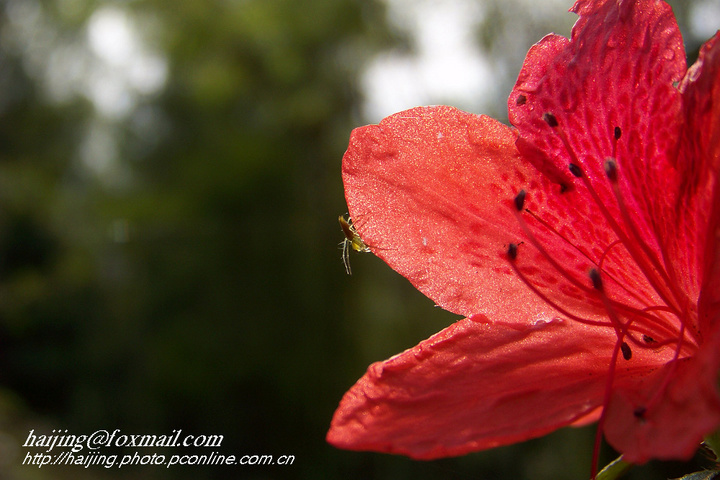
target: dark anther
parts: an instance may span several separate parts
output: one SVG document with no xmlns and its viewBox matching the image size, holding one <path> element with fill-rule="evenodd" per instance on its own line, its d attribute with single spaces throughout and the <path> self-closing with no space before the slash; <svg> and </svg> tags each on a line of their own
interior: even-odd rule
<svg viewBox="0 0 720 480">
<path fill-rule="evenodd" d="M 621 137 L 622 132 L 621 131 L 620 127 L 616 126 L 614 129 L 614 136 L 615 140 L 619 140 Z"/>
<path fill-rule="evenodd" d="M 507 253 L 509 258 L 514 261 L 516 259 L 517 255 L 517 245 L 512 243 L 509 245 Z"/>
<path fill-rule="evenodd" d="M 624 360 L 630 360 L 632 357 L 632 351 L 630 347 L 627 343 L 623 341 L 621 345 L 621 349 L 623 356 Z"/>
<path fill-rule="evenodd" d="M 607 158 L 604 164 L 604 168 L 608 179 L 612 182 L 617 182 L 617 164 L 613 158 Z"/>
<path fill-rule="evenodd" d="M 645 343 L 654 343 L 656 342 L 654 338 L 649 336 L 650 335 L 643 335 L 642 338 Z"/>
<path fill-rule="evenodd" d="M 519 95 L 516 100 L 516 105 L 520 106 L 525 104 L 527 100 L 527 97 L 524 95 Z"/>
<path fill-rule="evenodd" d="M 549 113 L 544 113 L 543 116 L 543 120 L 551 127 L 556 127 L 559 125 L 557 120 L 555 116 L 553 114 Z"/>
<path fill-rule="evenodd" d="M 633 412 L 634 416 L 639 419 L 645 418 L 644 417 L 644 416 L 647 410 L 647 408 L 643 406 L 638 406 Z"/>
<path fill-rule="evenodd" d="M 524 204 L 526 194 L 525 190 L 521 190 L 514 199 L 515 206 L 518 211 L 522 211 Z"/>
<path fill-rule="evenodd" d="M 568 167 L 570 171 L 575 177 L 580 178 L 584 175 L 583 174 L 582 170 L 579 166 L 572 163 L 570 163 Z"/>
<path fill-rule="evenodd" d="M 595 289 L 599 291 L 603 291 L 603 287 L 602 280 L 600 274 L 597 269 L 593 268 L 589 271 L 589 275 Z"/>
</svg>

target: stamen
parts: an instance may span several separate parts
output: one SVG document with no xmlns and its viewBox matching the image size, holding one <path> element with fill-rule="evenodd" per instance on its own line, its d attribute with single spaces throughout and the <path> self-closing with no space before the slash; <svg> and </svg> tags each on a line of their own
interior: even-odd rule
<svg viewBox="0 0 720 480">
<path fill-rule="evenodd" d="M 642 237 L 633 232 L 636 241 L 632 242 L 618 224 L 598 195 L 587 176 L 583 174 L 582 177 L 583 182 L 608 223 L 629 252 L 634 258 L 646 278 L 656 291 L 667 304 L 671 306 L 666 289 L 661 286 L 663 282 L 659 282 L 652 271 L 657 270 L 663 278 L 669 280 L 664 270 L 657 265 L 653 254 L 649 251 L 649 247 L 642 242 Z M 572 161 L 571 164 L 580 165 L 579 159 L 572 148 L 563 129 L 559 127 L 556 131 Z M 542 119 L 552 127 L 558 127 L 557 119 L 550 113 L 544 113 Z M 648 261 L 656 267 L 654 269 L 647 263 Z M 679 309 L 675 308 L 675 312 L 679 315 Z M 640 252 L 637 248 L 636 243 L 640 245 Z M 641 252 L 646 254 L 641 256 Z"/>
<path fill-rule="evenodd" d="M 617 149 L 618 141 L 621 138 L 622 132 L 619 126 L 615 126 L 614 129 L 613 135 L 612 150 L 612 157 L 616 157 L 617 153 Z"/>
<path fill-rule="evenodd" d="M 525 210 L 529 215 L 549 231 L 553 233 L 563 240 L 567 245 L 573 248 L 590 262 L 595 263 L 589 254 L 568 240 L 563 234 L 559 232 L 536 214 L 530 210 Z M 653 323 L 659 323 L 660 321 L 657 317 L 647 314 L 645 310 L 641 310 L 610 300 L 613 307 L 623 311 L 624 315 L 636 316 L 647 320 Z M 640 303 L 645 299 L 640 297 L 635 292 L 626 288 L 621 282 L 610 275 L 605 274 L 625 291 L 627 295 Z M 597 263 L 597 271 L 603 271 L 603 264 L 607 255 L 612 248 L 621 243 L 621 240 L 616 240 L 606 248 Z M 651 308 L 649 310 L 661 309 L 662 307 Z"/>
<path fill-rule="evenodd" d="M 558 311 L 573 320 L 586 324 L 599 325 L 612 327 L 618 332 L 623 328 L 627 337 L 634 343 L 643 348 L 651 348 L 645 346 L 628 331 L 633 322 L 629 322 L 623 327 L 619 319 L 618 310 L 633 318 L 642 318 L 651 323 L 661 323 L 657 318 L 641 310 L 611 300 L 603 294 L 602 299 L 613 323 L 591 321 L 573 314 L 562 308 L 542 293 L 513 265 L 514 270 L 524 283 L 537 295 Z M 549 263 L 565 278 L 576 287 L 590 296 L 595 291 L 577 279 L 557 262 L 541 244 L 532 232 L 517 208 L 514 212 L 519 223 L 529 240 Z M 564 237 L 531 211 L 526 210 L 530 215 L 548 229 L 562 238 L 569 243 Z M 655 330 L 650 330 L 644 322 L 639 327 L 631 326 L 639 334 L 657 334 Z M 526 195 L 524 190 L 518 195 L 523 201 L 516 203 L 516 208 L 521 202 L 523 207 Z M 508 255 L 517 255 L 517 245 L 509 248 Z M 597 283 L 600 275 L 596 269 L 594 276 Z M 578 251 L 590 261 L 593 261 L 579 249 Z M 517 258 L 512 256 L 511 260 Z"/>
<path fill-rule="evenodd" d="M 615 160 L 611 158 L 607 158 L 604 164 L 604 168 L 607 176 L 611 183 L 617 183 L 617 166 Z"/>
<path fill-rule="evenodd" d="M 623 341 L 621 345 L 621 349 L 623 356 L 624 359 L 628 361 L 632 358 L 632 351 L 629 345 L 624 341 Z"/>
<path fill-rule="evenodd" d="M 522 273 L 514 262 L 517 258 L 518 248 L 518 244 L 510 244 L 507 253 L 510 260 L 510 264 L 514 272 L 533 293 L 561 314 L 572 320 L 588 325 L 606 327 L 611 327 L 618 331 L 617 325 L 612 323 L 592 320 L 580 317 L 568 311 L 550 299 L 544 294 Z M 647 335 L 642 333 L 642 330 L 649 331 L 646 326 L 638 326 L 632 325 L 632 322 L 628 322 L 625 326 L 625 338 L 627 338 L 634 344 L 642 348 L 656 349 L 671 343 L 675 343 L 675 340 L 654 344 L 652 347 L 644 345 L 628 331 L 630 328 L 638 330 L 640 334 Z M 642 313 L 640 310 L 634 313 Z M 609 303 L 613 303 L 608 300 Z"/>
<path fill-rule="evenodd" d="M 607 312 L 608 316 L 613 324 L 617 338 L 613 351 L 610 363 L 603 401 L 603 409 L 599 419 L 596 433 L 591 471 L 591 478 L 594 479 L 597 473 L 597 467 L 607 410 L 611 396 L 618 356 L 621 350 L 625 361 L 630 360 L 632 353 L 631 349 L 624 339 L 631 320 L 623 324 L 604 291 L 601 277 L 599 272 L 595 269 L 591 269 L 589 275 L 593 283 L 594 288 L 598 291 Z"/>
<path fill-rule="evenodd" d="M 530 281 L 518 268 L 515 261 L 517 257 L 518 249 L 517 251 L 518 245 L 511 243 L 508 248 L 507 254 L 510 261 L 509 263 L 514 272 L 532 292 L 549 305 L 563 315 L 570 319 L 586 325 L 605 327 L 612 327 L 612 323 L 590 320 L 580 317 L 569 312 L 553 301 L 540 291 Z"/>
<path fill-rule="evenodd" d="M 594 268 L 590 270 L 589 275 L 593 284 L 593 287 L 597 290 L 601 292 L 604 290 L 602 280 L 599 273 L 597 269 Z"/>
<path fill-rule="evenodd" d="M 631 342 L 641 348 L 654 349 L 676 341 L 671 340 L 650 346 L 643 343 L 640 339 L 635 337 L 634 332 L 640 335 L 660 336 L 660 338 L 677 338 L 677 330 L 668 330 L 668 324 L 658 317 L 649 313 L 654 310 L 672 312 L 666 307 L 659 306 L 653 307 L 647 307 L 642 310 L 610 299 L 605 295 L 602 301 L 608 303 L 606 310 L 618 312 L 631 319 L 643 319 L 643 322 L 636 324 L 631 320 L 626 325 L 625 335 Z M 545 250 L 531 231 L 521 215 L 515 209 L 515 214 L 517 219 L 530 241 L 551 264 L 554 268 L 574 285 L 587 294 L 591 294 L 594 291 L 576 280 L 571 274 L 558 264 L 552 256 Z M 556 235 L 590 261 L 593 262 L 592 258 L 577 246 L 573 244 L 559 232 L 537 215 L 530 210 L 524 210 L 535 220 L 549 231 Z M 615 283 L 625 290 L 628 296 L 640 302 L 645 299 L 639 297 L 632 291 L 627 290 L 619 280 L 613 279 Z M 600 260 L 597 271 L 602 271 L 602 265 L 608 250 L 621 241 L 617 240 L 607 248 Z M 540 295 L 532 285 L 528 285 L 533 291 Z M 619 324 L 609 324 L 604 325 L 615 327 Z M 531 283 L 526 279 L 521 277 L 526 284 Z M 570 319 L 577 319 L 574 315 Z M 555 304 L 550 304 L 556 308 Z M 618 318 L 617 313 L 614 318 Z"/>
<path fill-rule="evenodd" d="M 517 245 L 513 243 L 511 243 L 508 248 L 508 252 L 507 253 L 509 258 L 513 261 L 516 259 L 517 255 Z"/>
<path fill-rule="evenodd" d="M 647 408 L 644 406 L 637 406 L 633 412 L 633 414 L 636 418 L 641 419 L 642 419 L 647 411 Z"/>
<path fill-rule="evenodd" d="M 577 178 L 581 178 L 583 175 L 582 169 L 577 165 L 572 163 L 569 164 L 569 169 L 572 174 Z"/>
<path fill-rule="evenodd" d="M 629 322 L 625 324 L 620 320 L 620 317 L 607 296 L 604 291 L 602 280 L 598 271 L 592 268 L 589 273 L 593 286 L 598 291 L 601 300 L 616 332 L 619 341 L 622 341 L 623 337 L 626 335 Z"/>
<path fill-rule="evenodd" d="M 651 408 L 659 401 L 673 377 L 678 364 L 679 355 L 685 340 L 686 323 L 682 321 L 680 334 L 677 340 L 677 345 L 672 359 L 668 363 L 669 367 L 661 384 L 645 407 L 644 408 L 643 415 L 646 410 Z"/>
<path fill-rule="evenodd" d="M 591 479 L 595 479 L 598 471 L 598 464 L 600 449 L 602 441 L 607 410 L 612 392 L 612 388 L 619 350 L 624 342 L 621 338 L 618 338 L 613 351 L 609 367 L 609 372 L 603 399 L 603 407 L 597 426 L 592 458 L 591 469 Z"/>
<path fill-rule="evenodd" d="M 676 344 L 679 333 L 668 328 L 667 322 L 665 322 L 660 318 L 655 317 L 643 311 L 633 311 L 630 309 L 621 308 L 628 320 L 625 324 L 626 328 L 625 332 L 626 336 L 635 346 L 645 349 L 656 350 L 667 345 L 671 345 Z M 660 338 L 666 338 L 666 340 L 660 341 L 655 340 L 656 336 Z M 635 333 L 641 334 L 641 339 L 635 337 Z M 614 307 L 614 302 L 610 302 L 611 307 Z M 641 322 L 635 321 L 640 319 L 645 320 Z"/>
<path fill-rule="evenodd" d="M 549 126 L 553 128 L 558 126 L 559 124 L 556 117 L 551 113 L 547 112 L 543 114 L 543 119 Z"/>
<path fill-rule="evenodd" d="M 652 286 L 679 319 L 682 319 L 681 310 L 678 305 L 680 299 L 682 295 L 673 288 L 678 283 L 672 281 L 667 271 L 659 262 L 655 253 L 651 251 L 649 246 L 643 241 L 635 223 L 630 216 L 618 184 L 617 164 L 614 159 L 610 158 L 605 161 L 604 166 L 614 195 L 624 222 L 627 226 L 630 234 L 634 237 L 636 241 L 625 244 L 632 248 L 631 254 L 635 257 L 638 264 Z M 633 254 L 636 245 L 641 251 Z M 654 272 L 661 278 L 656 278 Z M 644 260 L 649 261 L 649 266 Z M 640 256 L 641 252 L 645 255 Z"/>
<path fill-rule="evenodd" d="M 620 310 L 626 315 L 628 315 L 646 320 L 653 325 L 654 333 L 659 333 L 662 337 L 676 338 L 678 334 L 679 330 L 671 330 L 667 328 L 667 323 L 657 316 L 647 313 L 653 311 L 663 311 L 674 315 L 673 310 L 665 306 L 659 306 L 647 307 L 641 310 L 625 305 L 619 303 L 611 300 L 611 305 Z M 598 270 L 603 272 L 603 264 L 610 250 L 621 243 L 620 239 L 609 245 L 603 253 L 598 264 Z M 642 302 L 645 298 L 640 298 L 635 292 L 626 288 L 619 280 L 613 279 L 628 295 L 638 301 Z M 651 347 L 643 345 L 637 340 L 632 335 L 628 334 L 630 339 L 636 344 L 642 347 L 655 349 L 659 348 L 659 343 Z M 663 345 L 676 342 L 674 339 L 667 342 L 663 342 Z M 632 327 L 640 331 L 642 327 Z"/>
<path fill-rule="evenodd" d="M 689 300 L 678 286 L 674 271 L 668 267 L 661 242 L 654 243 L 656 236 L 652 224 L 648 235 L 643 220 L 631 216 L 635 203 L 625 204 L 620 186 L 620 174 L 616 157 L 618 143 L 623 133 L 619 126 L 612 127 L 612 156 L 606 159 L 603 166 L 608 182 L 601 187 L 602 177 L 597 175 L 598 159 L 591 156 L 579 158 L 554 113 L 546 112 L 541 118 L 559 137 L 569 158 L 568 169 L 575 178 L 579 178 L 594 202 L 601 216 L 615 236 L 600 254 L 562 234 L 562 229 L 532 212 L 532 206 L 525 208 L 526 191 L 522 190 L 514 197 L 515 215 L 524 234 L 540 255 L 565 281 L 587 295 L 587 305 L 593 308 L 605 309 L 599 313 L 610 321 L 599 321 L 581 317 L 567 310 L 548 297 L 551 286 L 533 276 L 526 270 L 528 276 L 521 271 L 517 261 L 519 244 L 513 242 L 508 246 L 507 257 L 514 273 L 535 294 L 561 315 L 584 324 L 613 328 L 616 339 L 611 355 L 593 453 L 592 478 L 596 475 L 607 410 L 611 397 L 620 354 L 625 361 L 632 361 L 634 349 L 656 350 L 670 345 L 675 351 L 659 388 L 654 388 L 648 401 L 636 406 L 633 414 L 640 421 L 645 421 L 646 414 L 658 402 L 670 381 L 679 359 L 696 349 L 698 344 L 697 332 L 690 327 Z M 579 278 L 578 268 L 554 257 L 559 252 L 548 251 L 542 243 L 548 233 L 556 235 L 595 266 L 587 273 L 592 286 L 588 285 L 587 278 Z M 625 282 L 624 271 L 628 275 L 634 275 L 638 269 L 655 292 L 644 292 Z M 629 259 L 637 270 L 618 270 Z M 616 204 L 604 197 L 608 188 L 613 192 Z M 526 103 L 526 97 L 522 95 L 516 99 L 518 105 Z M 624 247 L 622 252 L 613 249 L 619 245 Z M 650 298 L 661 298 L 657 305 L 655 300 L 648 302 Z M 532 217 L 527 223 L 526 214 Z M 580 259 L 577 255 L 570 257 Z"/>
<path fill-rule="evenodd" d="M 664 273 L 664 271 L 655 267 L 656 262 L 654 256 L 640 236 L 636 234 L 637 230 L 631 231 L 635 237 L 634 241 L 631 241 L 604 204 L 590 182 L 587 176 L 583 174 L 582 178 L 583 182 L 609 224 L 627 250 L 634 259 L 645 277 L 661 298 L 665 301 L 667 305 L 671 305 L 667 290 L 663 286 L 668 284 L 656 278 L 655 271 Z M 627 217 L 623 214 L 623 219 L 627 221 Z M 679 311 L 677 308 L 673 311 L 677 314 Z M 574 157 L 574 152 L 570 154 Z M 649 260 L 651 265 L 647 265 Z M 617 182 L 611 185 L 617 185 Z M 663 278 L 667 277 L 666 273 Z M 563 134 L 560 138 L 564 138 Z"/>
<path fill-rule="evenodd" d="M 530 229 L 518 210 L 514 212 L 519 224 L 530 241 L 535 247 L 561 275 L 582 291 L 589 294 L 591 291 L 586 285 L 578 280 L 569 272 L 558 263 L 553 256 L 550 255 L 537 239 Z M 515 199 L 515 206 L 518 207 L 518 203 L 522 207 L 524 204 L 526 194 L 524 190 L 522 190 Z M 522 197 L 519 202 L 518 197 Z"/>
</svg>

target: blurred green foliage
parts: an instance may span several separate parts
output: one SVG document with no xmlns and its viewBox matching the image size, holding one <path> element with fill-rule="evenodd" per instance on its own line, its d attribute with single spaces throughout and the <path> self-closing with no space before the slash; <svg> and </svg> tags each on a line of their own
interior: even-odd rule
<svg viewBox="0 0 720 480">
<path fill-rule="evenodd" d="M 1 0 L 0 9 L 0 349 L 0 477 L 18 479 L 79 478 L 278 478 L 301 479 L 328 478 L 581 478 L 587 474 L 593 430 L 564 430 L 544 439 L 463 458 L 421 463 L 400 457 L 338 451 L 325 444 L 324 435 L 339 398 L 370 364 L 409 346 L 454 321 L 373 257 L 353 255 L 356 276 L 346 277 L 336 245 L 343 237 L 335 220 L 344 210 L 339 164 L 351 129 L 361 123 L 359 73 L 372 54 L 390 46 L 408 48 L 406 37 L 387 26 L 383 4 L 368 0 L 148 0 L 105 2 L 94 0 Z M 225 435 L 222 453 L 295 455 L 295 465 L 285 467 L 139 468 L 128 471 L 18 466 L 25 452 L 18 448 L 31 430 L 62 428 L 78 434 L 118 428 L 129 434 L 166 433 L 178 428 L 190 433 Z M 118 9 L 137 26 L 144 41 L 161 54 L 167 72 L 163 88 L 133 94 L 128 109 L 114 114 L 100 111 L 81 80 L 91 78 L 94 54 L 87 45 L 87 25 L 100 10 Z M 490 36 L 478 34 L 489 49 L 500 49 L 502 34 Z"/>
</svg>

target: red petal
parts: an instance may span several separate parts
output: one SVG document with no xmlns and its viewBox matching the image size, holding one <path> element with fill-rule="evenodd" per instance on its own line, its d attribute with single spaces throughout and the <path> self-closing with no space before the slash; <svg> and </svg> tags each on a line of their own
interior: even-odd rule
<svg viewBox="0 0 720 480">
<path fill-rule="evenodd" d="M 677 270 L 686 274 L 680 277 L 686 282 L 686 288 L 696 298 L 700 294 L 700 324 L 702 331 L 710 328 L 711 319 L 716 319 L 715 324 L 720 322 L 720 121 L 720 32 L 702 47 L 698 61 L 689 69 L 681 87 L 684 96 L 685 130 L 678 167 L 684 176 L 678 203 L 668 224 L 668 237 L 674 241 L 670 245 L 671 254 L 675 261 Z"/>
<path fill-rule="evenodd" d="M 515 148 L 515 136 L 509 128 L 487 117 L 469 114 L 450 107 L 425 107 L 399 113 L 385 119 L 380 124 L 354 129 L 343 163 L 343 177 L 349 212 L 359 234 L 371 250 L 442 307 L 466 316 L 481 312 L 498 319 L 519 320 L 554 314 L 513 275 L 504 256 L 509 243 L 520 241 L 520 229 L 509 205 L 520 189 L 519 185 L 536 175 L 533 168 L 520 160 Z"/>
<path fill-rule="evenodd" d="M 361 237 L 371 250 L 442 307 L 465 316 L 481 313 L 496 321 L 529 323 L 553 319 L 559 313 L 528 288 L 511 268 L 506 253 L 510 242 L 519 245 L 516 264 L 526 278 L 552 302 L 582 318 L 607 321 L 606 311 L 591 287 L 588 272 L 607 251 L 616 237 L 583 190 L 561 193 L 561 187 L 542 177 L 534 167 L 518 156 L 514 146 L 515 135 L 509 128 L 487 117 L 470 114 L 448 107 L 411 109 L 384 119 L 380 125 L 360 128 L 353 132 L 343 163 L 343 177 L 350 214 Z M 605 270 L 613 281 L 607 288 L 614 291 L 614 298 L 639 308 L 660 303 L 626 251 L 616 248 L 606 257 Z M 548 254 L 536 250 L 516 217 L 513 199 L 521 189 L 529 189 L 525 207 L 550 227 L 542 226 L 527 213 L 522 215 Z M 558 271 L 557 264 L 562 264 L 565 272 Z"/>
<path fill-rule="evenodd" d="M 713 338 L 708 338 L 696 356 L 679 361 L 676 365 L 669 363 L 646 378 L 626 387 L 620 387 L 615 390 L 609 405 L 605 428 L 606 439 L 614 448 L 623 453 L 625 459 L 632 463 L 643 463 L 652 458 L 661 459 L 689 459 L 697 449 L 704 436 L 716 430 L 720 424 L 720 397 L 717 384 L 717 373 L 720 366 L 720 330 L 716 329 Z M 649 405 L 644 415 L 638 415 L 637 405 Z M 668 381 L 666 387 L 656 396 L 662 383 Z"/>
<path fill-rule="evenodd" d="M 543 119 L 543 113 L 553 113 L 582 164 L 587 163 L 586 172 L 604 178 L 602 162 L 606 157 L 613 156 L 614 127 L 620 127 L 624 142 L 620 142 L 618 154 L 623 154 L 629 173 L 640 175 L 645 164 L 663 161 L 668 152 L 674 150 L 678 136 L 680 96 L 672 84 L 681 80 L 685 72 L 685 54 L 681 36 L 670 7 L 662 1 L 653 0 L 600 2 L 581 0 L 572 9 L 581 16 L 573 29 L 571 41 L 551 34 L 530 50 L 508 103 L 511 123 L 518 127 L 521 138 L 541 151 L 563 172 L 567 172 L 567 165 L 572 161 L 559 137 Z"/>
<path fill-rule="evenodd" d="M 622 218 L 603 167 L 606 159 L 613 156 L 617 162 L 620 188 L 629 212 L 633 213 L 639 238 L 631 239 L 648 246 L 656 258 L 664 258 L 660 234 L 669 210 L 676 208 L 678 175 L 674 168 L 681 125 L 681 96 L 675 85 L 684 76 L 685 56 L 681 37 L 670 6 L 658 0 L 611 1 L 603 2 L 580 0 L 573 9 L 580 17 L 574 28 L 570 41 L 554 35 L 548 36 L 531 49 L 509 100 L 510 121 L 519 131 L 518 150 L 551 178 L 563 177 L 579 190 L 586 191 L 584 181 L 568 174 L 568 166 L 572 163 L 580 167 L 592 184 L 609 215 L 601 215 L 596 200 L 585 194 L 590 216 Z"/>
<path fill-rule="evenodd" d="M 720 422 L 720 396 L 717 389 L 717 374 L 720 364 L 720 250 L 720 187 L 718 183 L 720 171 L 720 33 L 703 46 L 698 62 L 689 70 L 680 87 L 684 98 L 685 129 L 677 166 L 683 179 L 675 208 L 668 212 L 664 238 L 668 238 L 668 247 L 677 279 L 693 299 L 699 298 L 698 313 L 702 345 L 694 358 L 683 359 L 677 366 L 669 364 L 632 390 L 618 389 L 609 407 L 605 436 L 615 448 L 621 450 L 629 462 L 641 463 L 651 458 L 677 459 L 690 458 L 703 436 L 717 429 Z M 639 419 L 634 413 L 636 405 L 645 405 L 653 401 L 658 402 Z M 658 385 L 669 380 L 666 389 L 658 396 Z"/>
<path fill-rule="evenodd" d="M 606 380 L 608 360 L 615 340 L 613 331 L 579 325 L 574 322 L 556 321 L 532 327 L 491 323 L 476 317 L 460 321 L 413 348 L 388 360 L 370 366 L 365 376 L 345 394 L 335 415 L 326 439 L 339 448 L 399 453 L 423 459 L 453 456 L 537 437 L 577 421 L 595 417 L 593 410 L 601 404 Z M 629 367 L 624 365 L 616 383 L 624 384 L 622 377 L 643 375 L 648 371 L 647 364 L 656 360 L 659 355 L 638 349 Z"/>
<path fill-rule="evenodd" d="M 508 103 L 511 123 L 518 127 L 522 139 L 543 153 L 548 161 L 564 173 L 573 160 L 557 134 L 542 118 L 545 113 L 553 114 L 564 131 L 573 150 L 589 175 L 604 179 L 603 160 L 612 155 L 615 127 L 620 127 L 623 141 L 619 142 L 617 154 L 621 166 L 638 181 L 644 179 L 644 169 L 656 163 L 667 161 L 668 152 L 675 150 L 678 135 L 680 96 L 673 84 L 681 80 L 685 72 L 685 54 L 681 36 L 670 7 L 659 0 L 609 1 L 604 2 L 581 0 L 572 9 L 581 16 L 572 30 L 572 41 L 550 34 L 530 50 Z"/>
</svg>

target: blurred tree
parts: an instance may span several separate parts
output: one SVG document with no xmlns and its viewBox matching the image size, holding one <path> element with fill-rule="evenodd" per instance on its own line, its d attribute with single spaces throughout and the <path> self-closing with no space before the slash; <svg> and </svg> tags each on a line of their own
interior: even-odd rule
<svg viewBox="0 0 720 480">
<path fill-rule="evenodd" d="M 56 1 L 2 2 L 2 30 L 14 35 L 0 52 L 0 145 L 0 229 L 2 382 L 19 393 L 32 409 L 79 433 L 111 427 L 136 432 L 166 432 L 179 427 L 189 432 L 225 434 L 225 452 L 295 454 L 299 463 L 282 474 L 296 478 L 315 477 L 324 448 L 324 431 L 344 385 L 336 385 L 343 332 L 337 315 L 343 308 L 341 287 L 335 280 L 344 274 L 333 242 L 341 240 L 334 219 L 343 208 L 338 162 L 351 127 L 358 122 L 356 72 L 371 52 L 393 39 L 383 28 L 382 8 L 372 1 L 147 1 L 130 4 Z M 130 20 L 162 54 L 169 72 L 163 92 L 136 96 L 132 109 L 101 108 L 84 83 L 59 88 L 72 92 L 60 100 L 48 97 L 44 87 L 51 73 L 42 63 L 72 45 L 86 61 L 80 83 L 92 74 L 92 52 L 85 42 L 100 11 Z M 167 471 L 174 478 L 238 478 L 237 470 Z M 56 45 L 32 43 L 26 30 L 40 28 Z M 111 169 L 93 168 L 105 161 L 120 164 Z M 242 476 L 267 475 L 248 468 Z"/>
</svg>

